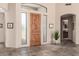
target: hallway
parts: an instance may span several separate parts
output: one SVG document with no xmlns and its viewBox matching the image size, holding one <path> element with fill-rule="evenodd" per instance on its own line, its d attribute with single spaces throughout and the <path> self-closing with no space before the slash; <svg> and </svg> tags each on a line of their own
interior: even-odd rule
<svg viewBox="0 0 79 59">
<path fill-rule="evenodd" d="M 42 45 L 44 46 L 36 47 L 29 48 L 25 48 L 15 49 L 17 50 L 13 49 L 7 49 L 9 48 L 5 49 L 0 49 L 0 55 L 3 56 L 79 56 L 79 46 L 69 46 L 55 45 Z"/>
</svg>

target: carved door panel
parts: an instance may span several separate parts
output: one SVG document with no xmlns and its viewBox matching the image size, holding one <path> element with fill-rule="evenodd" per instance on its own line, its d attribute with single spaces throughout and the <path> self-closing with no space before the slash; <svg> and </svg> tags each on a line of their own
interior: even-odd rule
<svg viewBox="0 0 79 59">
<path fill-rule="evenodd" d="M 42 15 L 38 14 L 31 13 L 30 15 L 31 19 L 30 17 L 31 25 L 31 35 L 30 46 L 40 46 L 41 44 L 41 31 L 40 33 L 41 27 L 41 16 Z"/>
</svg>

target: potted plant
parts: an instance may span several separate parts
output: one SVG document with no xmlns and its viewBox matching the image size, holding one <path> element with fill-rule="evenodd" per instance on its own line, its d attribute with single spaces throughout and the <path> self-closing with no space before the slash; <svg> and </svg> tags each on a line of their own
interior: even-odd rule
<svg viewBox="0 0 79 59">
<path fill-rule="evenodd" d="M 54 33 L 54 37 L 53 35 L 55 42 L 56 45 L 58 38 L 59 40 L 59 33 L 60 32 L 56 31 Z"/>
</svg>

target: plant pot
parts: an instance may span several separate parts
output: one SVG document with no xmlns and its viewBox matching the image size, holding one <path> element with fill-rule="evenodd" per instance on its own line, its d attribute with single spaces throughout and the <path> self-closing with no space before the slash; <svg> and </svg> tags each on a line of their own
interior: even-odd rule
<svg viewBox="0 0 79 59">
<path fill-rule="evenodd" d="M 58 40 L 54 40 L 53 42 L 54 44 L 58 44 Z"/>
</svg>

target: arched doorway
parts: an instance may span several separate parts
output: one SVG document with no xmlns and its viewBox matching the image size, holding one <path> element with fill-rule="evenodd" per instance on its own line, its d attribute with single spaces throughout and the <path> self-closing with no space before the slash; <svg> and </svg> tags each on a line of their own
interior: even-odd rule
<svg viewBox="0 0 79 59">
<path fill-rule="evenodd" d="M 64 44 L 71 44 L 76 42 L 74 42 L 75 38 L 75 35 L 74 37 L 75 31 L 75 18 L 76 18 L 74 14 L 64 14 L 66 15 L 62 15 L 61 18 L 61 26 L 60 24 L 61 28 L 61 43 Z"/>
</svg>

